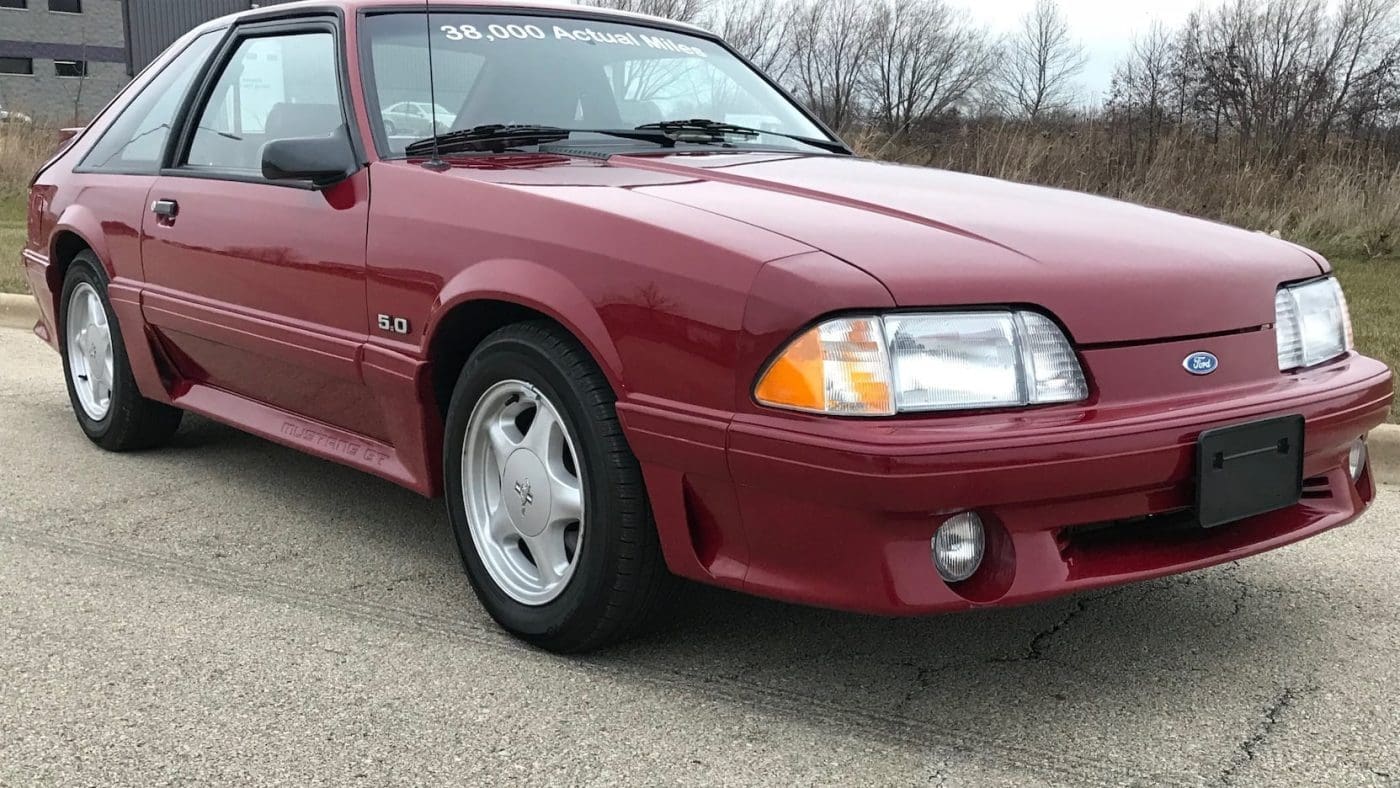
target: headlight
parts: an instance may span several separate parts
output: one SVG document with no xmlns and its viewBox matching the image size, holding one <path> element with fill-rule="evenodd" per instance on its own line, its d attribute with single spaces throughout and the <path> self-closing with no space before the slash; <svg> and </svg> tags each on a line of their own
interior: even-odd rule
<svg viewBox="0 0 1400 788">
<path fill-rule="evenodd" d="M 1056 323 L 1034 312 L 989 311 L 983 312 L 906 314 L 844 318 L 825 322 L 793 340 L 761 376 L 755 391 L 756 400 L 767 406 L 836 415 L 887 416 L 895 413 L 999 408 L 1080 401 L 1088 397 L 1088 387 L 1076 355 Z"/>
<path fill-rule="evenodd" d="M 1339 282 L 1334 277 L 1278 290 L 1276 298 L 1276 329 L 1279 369 L 1285 371 L 1314 366 L 1341 356 L 1353 348 L 1352 328 L 1347 303 Z"/>
</svg>

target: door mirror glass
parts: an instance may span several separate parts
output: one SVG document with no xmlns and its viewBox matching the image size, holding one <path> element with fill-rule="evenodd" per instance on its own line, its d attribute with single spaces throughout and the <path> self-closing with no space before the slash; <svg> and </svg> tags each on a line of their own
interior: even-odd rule
<svg viewBox="0 0 1400 788">
<path fill-rule="evenodd" d="M 356 166 L 354 151 L 343 125 L 329 136 L 284 138 L 267 142 L 262 149 L 261 172 L 268 180 L 290 180 L 309 181 L 318 188 L 324 188 L 344 180 L 354 173 Z"/>
</svg>

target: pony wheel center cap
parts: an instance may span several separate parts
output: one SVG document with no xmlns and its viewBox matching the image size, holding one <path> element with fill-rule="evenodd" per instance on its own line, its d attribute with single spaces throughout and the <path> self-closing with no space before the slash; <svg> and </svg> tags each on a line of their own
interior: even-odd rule
<svg viewBox="0 0 1400 788">
<path fill-rule="evenodd" d="M 520 534 L 527 537 L 535 537 L 542 533 L 549 523 L 551 510 L 550 485 L 544 464 L 534 452 L 527 449 L 521 449 L 514 452 L 507 462 L 502 481 L 502 500 L 508 511 L 512 523 Z"/>
</svg>

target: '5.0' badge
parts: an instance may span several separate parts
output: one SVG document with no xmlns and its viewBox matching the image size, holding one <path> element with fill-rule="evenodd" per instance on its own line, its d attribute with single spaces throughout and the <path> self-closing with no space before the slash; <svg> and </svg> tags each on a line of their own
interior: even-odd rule
<svg viewBox="0 0 1400 788">
<path fill-rule="evenodd" d="M 410 333 L 410 325 L 407 319 L 384 314 L 378 315 L 378 326 L 380 330 L 402 335 L 406 335 Z"/>
</svg>

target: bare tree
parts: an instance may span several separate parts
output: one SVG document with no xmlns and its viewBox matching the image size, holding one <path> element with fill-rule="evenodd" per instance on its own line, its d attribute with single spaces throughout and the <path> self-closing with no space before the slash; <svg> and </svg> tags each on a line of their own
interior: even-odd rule
<svg viewBox="0 0 1400 788">
<path fill-rule="evenodd" d="M 1055 0 L 1038 0 L 1034 9 L 1023 18 L 1019 29 L 1008 39 L 1002 58 L 999 79 L 999 93 L 1007 110 L 1036 121 L 1046 114 L 1066 109 L 1074 99 L 1076 88 L 1075 80 L 1086 64 L 1086 56 L 1082 46 L 1072 37 L 1068 23 Z"/>
<path fill-rule="evenodd" d="M 60 67 L 59 63 L 64 63 L 63 69 L 68 73 L 62 73 L 65 90 L 72 101 L 72 111 L 70 123 L 76 127 L 86 122 L 83 110 L 83 98 L 89 74 L 88 47 L 89 32 L 83 30 L 80 51 L 80 58 L 69 65 L 67 61 L 59 61 L 55 63 L 55 72 L 59 71 Z"/>
<path fill-rule="evenodd" d="M 942 0 L 884 0 L 875 11 L 866 81 L 869 102 L 876 120 L 892 135 L 903 133 L 920 120 L 941 114 L 961 102 L 986 79 L 992 69 L 992 50 L 986 30 L 973 26 L 965 12 L 955 11 Z"/>
<path fill-rule="evenodd" d="M 1326 141 L 1344 107 L 1353 102 L 1353 95 L 1358 86 L 1373 83 L 1377 73 L 1393 67 L 1394 56 L 1400 48 L 1400 32 L 1396 22 L 1397 0 L 1344 0 L 1337 9 L 1332 24 L 1332 48 L 1328 61 L 1332 88 L 1318 128 L 1320 141 Z"/>
<path fill-rule="evenodd" d="M 789 38 L 795 4 L 790 0 L 728 0 L 719 4 L 704 21 L 742 55 L 755 64 L 758 68 L 776 79 L 782 80 L 787 76 L 793 53 Z"/>
<path fill-rule="evenodd" d="M 839 131 L 855 126 L 861 115 L 860 98 L 868 56 L 872 49 L 874 21 L 867 4 L 861 0 L 804 0 L 796 8 L 791 29 L 793 51 L 792 78 L 796 81 L 801 98 L 828 124 Z"/>
<path fill-rule="evenodd" d="M 663 17 L 684 22 L 695 22 L 700 19 L 707 9 L 708 3 L 704 0 L 590 0 L 587 4 L 599 7 Z"/>
<path fill-rule="evenodd" d="M 1176 43 L 1167 28 L 1159 22 L 1154 22 L 1146 33 L 1135 37 L 1129 53 L 1116 69 L 1109 104 L 1110 112 L 1125 114 L 1130 134 L 1135 134 L 1139 127 L 1146 129 L 1149 155 L 1155 148 L 1164 128 L 1170 120 L 1173 105 L 1177 103 L 1173 94 L 1177 86 L 1176 63 Z"/>
</svg>

